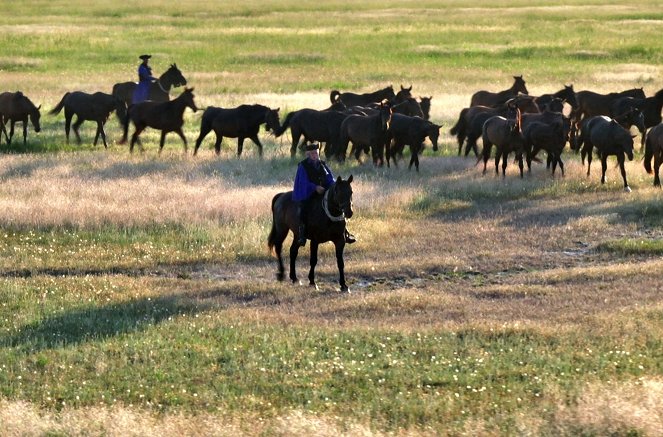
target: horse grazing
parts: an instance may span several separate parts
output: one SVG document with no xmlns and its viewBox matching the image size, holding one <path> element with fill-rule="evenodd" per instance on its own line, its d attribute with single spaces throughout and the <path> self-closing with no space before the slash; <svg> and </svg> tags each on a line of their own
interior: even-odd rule
<svg viewBox="0 0 663 437">
<path fill-rule="evenodd" d="M 472 96 L 470 106 L 479 106 L 477 105 L 492 107 L 498 106 L 515 97 L 520 93 L 525 94 L 529 94 L 522 76 L 513 76 L 514 82 L 511 87 L 502 91 L 496 93 L 484 90 L 476 92 Z"/>
<path fill-rule="evenodd" d="M 300 140 L 303 135 L 304 142 L 318 142 L 325 143 L 325 156 L 330 157 L 337 153 L 340 134 L 340 127 L 347 114 L 333 110 L 331 111 L 326 110 L 322 111 L 307 108 L 291 112 L 285 117 L 282 124 L 278 129 L 274 130 L 274 135 L 279 138 L 289 127 L 291 131 L 292 143 L 290 151 L 291 157 L 295 157 L 297 149 L 300 145 Z"/>
<path fill-rule="evenodd" d="M 265 124 L 267 132 L 271 129 L 274 133 L 280 129 L 280 124 L 278 112 L 280 108 L 274 109 L 258 104 L 251 105 L 241 105 L 235 108 L 223 108 L 210 106 L 204 111 L 201 122 L 201 129 L 195 145 L 194 154 L 195 156 L 202 141 L 212 129 L 216 133 L 215 151 L 218 156 L 221 150 L 221 144 L 223 137 L 238 138 L 237 156 L 240 157 L 243 150 L 244 139 L 249 138 L 258 146 L 259 156 L 263 157 L 263 147 L 258 137 L 258 133 L 261 125 Z"/>
<path fill-rule="evenodd" d="M 358 94 L 349 92 L 340 93 L 337 89 L 330 92 L 330 99 L 332 104 L 338 101 L 342 102 L 346 107 L 357 106 L 367 106 L 371 103 L 387 100 L 391 101 L 395 99 L 396 95 L 392 85 L 388 86 L 388 87 L 369 93 Z"/>
<path fill-rule="evenodd" d="M 384 148 L 388 140 L 388 131 L 392 114 L 391 105 L 388 103 L 382 103 L 377 113 L 365 116 L 359 115 L 351 115 L 345 118 L 342 123 L 340 129 L 339 149 L 337 155 L 341 162 L 345 160 L 348 144 L 352 140 L 355 156 L 358 161 L 362 150 L 366 150 L 370 149 L 372 153 L 374 164 L 379 165 L 383 165 Z"/>
<path fill-rule="evenodd" d="M 487 162 L 490 157 L 492 145 L 496 145 L 495 168 L 496 174 L 499 174 L 499 167 L 500 157 L 502 160 L 502 176 L 505 177 L 505 172 L 507 165 L 507 160 L 509 152 L 515 152 L 519 165 L 521 179 L 523 176 L 523 164 L 524 142 L 521 125 L 521 116 L 518 110 L 515 118 L 510 119 L 500 116 L 493 116 L 484 122 L 482 135 L 483 143 L 482 157 L 484 162 L 483 175 L 486 171 Z"/>
<path fill-rule="evenodd" d="M 409 145 L 411 150 L 411 156 L 408 168 L 409 171 L 414 163 L 416 171 L 419 171 L 419 155 L 423 147 L 423 143 L 426 137 L 430 138 L 434 151 L 438 151 L 438 143 L 440 126 L 419 117 L 413 117 L 400 114 L 392 114 L 389 132 L 392 139 L 387 148 L 386 158 L 388 168 L 390 164 L 390 158 L 394 156 L 394 164 L 397 165 L 396 156 L 402 156 L 404 145 Z"/>
<path fill-rule="evenodd" d="M 130 152 L 133 152 L 133 148 L 140 134 L 145 128 L 149 127 L 161 130 L 159 153 L 161 153 L 165 141 L 165 137 L 168 132 L 176 132 L 184 142 L 185 153 L 187 150 L 187 141 L 182 130 L 184 121 L 183 116 L 184 110 L 188 107 L 195 112 L 198 109 L 194 101 L 193 88 L 185 88 L 181 95 L 172 101 L 160 102 L 146 101 L 131 105 L 128 109 L 123 127 L 124 129 L 121 144 L 126 142 L 127 138 L 129 121 L 133 122 L 135 127 L 135 131 L 132 136 L 130 144 Z"/>
<path fill-rule="evenodd" d="M 178 87 L 187 85 L 187 80 L 175 64 L 171 64 L 169 68 L 162 74 L 161 74 L 157 80 L 150 84 L 149 95 L 149 100 L 157 102 L 164 102 L 170 100 L 169 93 L 172 87 Z M 137 84 L 134 82 L 123 82 L 114 84 L 112 91 L 112 95 L 117 98 L 123 101 L 126 109 L 132 102 L 133 94 Z M 123 109 L 117 113 L 119 119 L 123 122 L 125 115 Z"/>
<path fill-rule="evenodd" d="M 659 174 L 660 167 L 663 162 L 663 124 L 659 124 L 652 128 L 647 135 L 645 144 L 644 167 L 648 174 L 654 173 L 654 186 L 660 187 L 661 185 Z M 653 171 L 651 161 L 654 157 L 654 162 Z"/>
<path fill-rule="evenodd" d="M 581 155 L 583 164 L 586 155 L 588 165 L 587 176 L 590 175 L 593 148 L 596 147 L 600 157 L 602 165 L 602 172 L 601 183 L 604 184 L 606 179 L 605 175 L 607 168 L 607 157 L 614 154 L 617 158 L 624 184 L 624 190 L 630 192 L 631 190 L 627 182 L 624 164 L 626 155 L 629 160 L 633 160 L 633 136 L 615 120 L 605 116 L 596 116 L 584 120 L 581 135 L 584 144 Z"/>
<path fill-rule="evenodd" d="M 26 145 L 27 137 L 28 117 L 34 128 L 35 132 L 40 132 L 40 111 L 41 105 L 36 107 L 29 98 L 24 95 L 20 90 L 14 93 L 10 92 L 5 92 L 0 94 L 0 126 L 5 135 L 8 146 L 10 144 L 14 133 L 15 122 L 19 121 L 23 124 L 23 144 Z M 10 131 L 8 135 L 4 124 L 9 120 L 10 122 Z"/>
<path fill-rule="evenodd" d="M 340 177 L 330 186 L 323 196 L 317 196 L 311 204 L 307 214 L 306 237 L 311 240 L 310 249 L 310 268 L 308 276 L 310 285 L 317 288 L 315 281 L 315 268 L 317 263 L 318 247 L 321 243 L 334 242 L 341 291 L 350 292 L 345 280 L 343 253 L 345 245 L 345 236 L 346 220 L 353 216 L 352 201 L 352 191 L 351 184 L 354 176 L 350 175 L 348 179 L 344 180 Z M 290 250 L 290 270 L 289 277 L 293 283 L 298 281 L 295 267 L 299 246 L 297 207 L 292 200 L 292 191 L 276 194 L 272 200 L 272 213 L 273 219 L 272 226 L 268 239 L 268 246 L 270 251 L 274 250 L 278 261 L 278 268 L 277 279 L 281 282 L 284 278 L 284 266 L 282 258 L 282 251 L 283 243 L 290 230 L 294 235 Z"/>
<path fill-rule="evenodd" d="M 113 111 L 121 111 L 124 107 L 124 102 L 114 96 L 102 92 L 98 92 L 91 94 L 79 91 L 66 93 L 58 104 L 49 113 L 53 115 L 60 113 L 63 108 L 65 113 L 65 130 L 67 145 L 69 142 L 69 138 L 72 118 L 75 114 L 77 118 L 73 125 L 73 129 L 79 145 L 81 142 L 79 128 L 86 119 L 97 122 L 97 129 L 94 140 L 95 147 L 101 135 L 105 149 L 107 146 L 106 135 L 104 131 L 104 126 L 108 118 Z"/>
</svg>

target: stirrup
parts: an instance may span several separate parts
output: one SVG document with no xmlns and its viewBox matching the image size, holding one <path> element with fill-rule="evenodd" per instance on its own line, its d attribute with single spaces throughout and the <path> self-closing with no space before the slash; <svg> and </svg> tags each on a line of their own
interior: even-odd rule
<svg viewBox="0 0 663 437">
<path fill-rule="evenodd" d="M 345 234 L 345 242 L 348 244 L 352 244 L 356 242 L 356 240 L 355 236 L 346 231 Z"/>
</svg>

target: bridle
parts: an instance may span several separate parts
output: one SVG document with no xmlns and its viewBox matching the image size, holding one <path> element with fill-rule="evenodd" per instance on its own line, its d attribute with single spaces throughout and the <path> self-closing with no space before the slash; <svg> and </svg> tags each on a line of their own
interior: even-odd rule
<svg viewBox="0 0 663 437">
<path fill-rule="evenodd" d="M 161 84 L 160 79 L 157 79 L 156 82 L 159 87 L 164 93 L 169 94 L 169 91 L 165 89 L 164 88 Z"/>
<path fill-rule="evenodd" d="M 322 200 L 322 206 L 325 213 L 328 218 L 333 222 L 340 222 L 345 221 L 346 217 L 345 216 L 344 209 L 339 204 L 340 215 L 332 215 L 329 209 L 329 193 L 335 188 L 336 184 L 333 184 L 325 193 Z"/>
</svg>

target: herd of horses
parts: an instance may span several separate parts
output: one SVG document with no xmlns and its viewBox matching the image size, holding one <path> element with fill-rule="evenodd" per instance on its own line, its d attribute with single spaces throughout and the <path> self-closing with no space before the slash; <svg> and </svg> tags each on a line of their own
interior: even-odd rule
<svg viewBox="0 0 663 437">
<path fill-rule="evenodd" d="M 581 153 L 582 163 L 587 157 L 587 175 L 589 176 L 594 149 L 602 164 L 601 184 L 606 182 L 607 156 L 616 156 L 619 165 L 625 191 L 630 191 L 624 165 L 626 158 L 633 160 L 635 135 L 630 134 L 631 127 L 637 128 L 641 137 L 641 146 L 644 150 L 644 168 L 649 173 L 654 173 L 654 185 L 660 186 L 659 170 L 663 160 L 663 132 L 661 112 L 663 105 L 663 88 L 650 97 L 646 97 L 642 87 L 604 94 L 588 91 L 574 91 L 571 84 L 554 93 L 538 96 L 529 95 L 524 79 L 515 75 L 512 87 L 499 92 L 479 91 L 472 96 L 470 106 L 461 110 L 457 121 L 449 132 L 458 140 L 458 152 L 460 156 L 465 144 L 465 157 L 473 150 L 479 162 L 484 161 L 483 173 L 495 145 L 495 172 L 499 174 L 499 164 L 502 160 L 502 173 L 504 177 L 508 154 L 514 153 L 522 178 L 525 160 L 530 171 L 532 160 L 538 160 L 537 155 L 542 150 L 546 152 L 548 168 L 552 165 L 553 177 L 558 164 L 563 175 L 564 169 L 561 155 L 567 143 L 571 150 Z M 483 148 L 480 153 L 476 141 L 482 138 Z"/>
<path fill-rule="evenodd" d="M 458 140 L 458 155 L 464 148 L 467 157 L 472 150 L 485 171 L 495 146 L 495 173 L 499 174 L 500 161 L 504 178 L 509 155 L 514 154 L 523 178 L 525 162 L 529 172 L 540 151 L 545 151 L 554 177 L 557 166 L 564 175 L 562 153 L 567 143 L 586 160 L 588 177 L 595 148 L 602 165 L 601 183 L 605 182 L 608 156 L 617 156 L 625 190 L 629 191 L 624 164 L 626 158 L 633 160 L 634 136 L 629 132 L 632 127 L 638 128 L 644 150 L 644 168 L 649 173 L 654 173 L 654 186 L 660 186 L 659 170 L 663 160 L 662 89 L 646 98 L 642 87 L 606 94 L 589 91 L 575 91 L 571 84 L 554 93 L 537 96 L 530 96 L 523 76 L 514 76 L 514 84 L 509 88 L 499 92 L 479 91 L 473 94 L 469 106 L 461 110 L 457 122 L 449 131 Z M 307 108 L 289 112 L 281 124 L 279 110 L 257 104 L 226 108 L 210 106 L 204 110 L 193 154 L 196 155 L 203 141 L 212 130 L 216 136 L 214 150 L 219 155 L 223 138 L 237 138 L 237 155 L 241 156 L 245 139 L 250 139 L 258 148 L 259 156 L 263 155 L 263 147 L 258 136 L 261 126 L 278 138 L 290 129 L 292 158 L 309 142 L 323 143 L 326 158 L 345 161 L 351 143 L 350 154 L 360 161 L 362 152 L 371 156 L 374 164 L 380 166 L 403 157 L 404 146 L 409 146 L 412 152 L 408 169 L 414 166 L 419 171 L 419 156 L 428 138 L 436 152 L 441 126 L 429 121 L 431 97 L 413 98 L 410 88 L 401 86 L 397 93 L 392 85 L 370 93 L 359 94 L 334 90 L 330 93 L 330 106 L 322 110 Z M 187 139 L 182 130 L 186 108 L 198 111 L 192 88 L 187 88 L 187 79 L 173 63 L 151 86 L 149 100 L 137 103 L 130 102 L 136 83 L 128 82 L 115 84 L 111 94 L 100 92 L 90 94 L 80 91 L 67 92 L 49 114 L 56 115 L 64 110 L 66 139 L 68 143 L 72 126 L 77 142 L 81 143 L 79 128 L 86 119 L 97 123 L 94 145 L 100 138 L 108 148 L 104 125 L 114 111 L 124 128 L 120 144 L 127 143 L 130 123 L 135 127 L 128 146 L 132 152 L 136 142 L 142 148 L 139 136 L 147 128 L 161 130 L 159 153 L 163 149 L 166 134 L 176 132 L 188 150 Z M 347 291 L 343 260 L 345 220 L 352 216 L 352 175 L 346 181 L 339 177 L 324 195 L 315 201 L 309 214 L 307 238 L 311 240 L 309 283 L 315 287 L 315 269 L 319 244 L 330 241 L 335 245 L 341 290 Z M 29 121 L 36 132 L 40 131 L 40 109 L 21 91 L 0 93 L 0 138 L 11 144 L 16 122 L 22 122 L 24 145 L 26 140 Z M 285 277 L 281 251 L 286 236 L 297 229 L 295 206 L 289 193 L 278 193 L 272 200 L 273 222 L 267 245 L 277 254 L 279 281 Z M 294 238 L 290 250 L 290 280 L 297 281 L 295 265 L 299 244 Z M 171 99 L 170 89 L 185 86 L 181 95 Z M 483 145 L 480 153 L 477 142 L 480 138 Z"/>
</svg>

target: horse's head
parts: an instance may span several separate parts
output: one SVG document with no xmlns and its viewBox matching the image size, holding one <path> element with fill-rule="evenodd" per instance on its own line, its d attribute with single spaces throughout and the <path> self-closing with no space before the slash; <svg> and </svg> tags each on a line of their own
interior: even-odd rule
<svg viewBox="0 0 663 437">
<path fill-rule="evenodd" d="M 426 120 L 429 120 L 430 116 L 431 100 L 434 97 L 432 96 L 428 97 L 420 97 L 419 102 L 422 111 L 424 116 L 422 117 Z"/>
<path fill-rule="evenodd" d="M 405 101 L 410 98 L 412 98 L 411 92 L 412 86 L 408 88 L 406 88 L 401 85 L 400 84 L 400 89 L 393 99 L 394 104 L 395 103 L 400 103 Z"/>
<path fill-rule="evenodd" d="M 386 131 L 390 128 L 391 118 L 393 113 L 391 104 L 385 100 L 380 104 L 379 111 L 381 126 L 382 131 Z"/>
<path fill-rule="evenodd" d="M 523 94 L 529 94 L 525 84 L 525 80 L 524 80 L 522 75 L 518 76 L 513 76 L 514 80 L 513 89 L 515 92 L 519 92 Z"/>
<path fill-rule="evenodd" d="M 40 132 L 40 111 L 41 105 L 37 106 L 39 107 L 34 107 L 34 105 L 33 104 L 33 109 L 30 111 L 29 116 L 30 120 L 33 125 L 35 132 Z"/>
<path fill-rule="evenodd" d="M 433 151 L 438 151 L 438 147 L 439 133 L 441 126 L 429 122 L 427 128 L 427 135 L 431 141 L 433 146 Z"/>
<path fill-rule="evenodd" d="M 265 123 L 267 131 L 271 130 L 273 132 L 279 132 L 281 127 L 279 117 L 279 112 L 280 108 L 273 109 L 267 108 L 265 116 Z"/>
<path fill-rule="evenodd" d="M 176 65 L 177 64 L 172 64 L 169 68 L 159 79 L 168 90 L 171 86 L 174 87 L 184 86 L 188 83 L 186 79 Z"/>
<path fill-rule="evenodd" d="M 559 113 L 563 112 L 564 106 L 564 102 L 561 98 L 553 97 L 550 102 L 545 105 L 545 110 L 551 112 L 555 112 Z"/>
<path fill-rule="evenodd" d="M 560 95 L 561 98 L 569 104 L 572 108 L 576 108 L 578 105 L 575 92 L 572 84 L 570 85 L 564 85 L 564 89 L 562 95 Z"/>
<path fill-rule="evenodd" d="M 352 189 L 351 184 L 353 180 L 353 176 L 351 174 L 348 179 L 344 181 L 340 175 L 330 189 L 331 191 L 332 200 L 338 208 L 342 211 L 346 218 L 351 218 L 353 214 L 352 195 Z"/>
<path fill-rule="evenodd" d="M 194 95 L 193 93 L 194 89 L 193 87 L 191 88 L 185 88 L 184 92 L 180 95 L 184 102 L 186 107 L 188 107 L 194 111 L 195 113 L 198 109 L 194 100 Z"/>
</svg>

